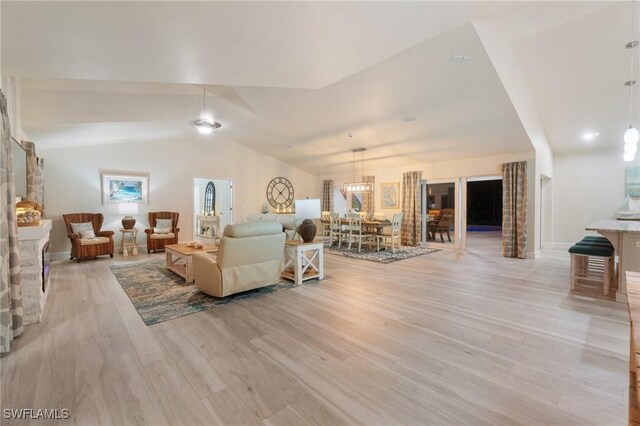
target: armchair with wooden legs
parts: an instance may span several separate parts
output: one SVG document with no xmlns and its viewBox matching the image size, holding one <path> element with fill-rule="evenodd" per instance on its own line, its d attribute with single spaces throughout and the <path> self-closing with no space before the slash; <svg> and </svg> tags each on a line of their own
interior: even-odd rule
<svg viewBox="0 0 640 426">
<path fill-rule="evenodd" d="M 180 230 L 177 226 L 179 217 L 179 212 L 158 211 L 160 212 L 149 212 L 148 215 L 149 228 L 144 230 L 147 236 L 147 248 L 148 252 L 159 250 L 164 250 L 165 245 L 176 244 L 178 243 L 178 234 Z M 161 233 L 157 231 L 157 223 L 158 219 L 171 220 L 171 226 L 168 232 Z"/>
<path fill-rule="evenodd" d="M 113 259 L 114 247 L 113 231 L 102 231 L 103 215 L 100 213 L 73 213 L 71 214 L 63 214 L 63 218 L 71 244 L 70 259 L 76 259 L 79 263 L 81 259 L 92 258 L 103 255 L 108 255 Z M 91 238 L 78 231 L 73 229 L 77 225 L 91 223 L 86 227 L 93 230 L 93 235 Z"/>
</svg>

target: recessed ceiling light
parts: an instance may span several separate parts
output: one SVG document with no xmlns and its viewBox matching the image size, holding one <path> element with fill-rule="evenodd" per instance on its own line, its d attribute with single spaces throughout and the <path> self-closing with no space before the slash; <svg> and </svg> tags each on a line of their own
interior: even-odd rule
<svg viewBox="0 0 640 426">
<path fill-rule="evenodd" d="M 411 122 L 416 121 L 416 117 L 414 116 L 409 116 L 411 117 L 407 117 L 403 118 L 403 120 L 406 124 L 407 123 Z"/>
<path fill-rule="evenodd" d="M 598 137 L 600 134 L 597 132 L 585 132 L 582 137 L 583 137 L 583 139 L 587 141 L 591 141 Z"/>
<path fill-rule="evenodd" d="M 286 144 L 286 148 L 291 148 L 294 146 L 291 144 Z"/>
</svg>

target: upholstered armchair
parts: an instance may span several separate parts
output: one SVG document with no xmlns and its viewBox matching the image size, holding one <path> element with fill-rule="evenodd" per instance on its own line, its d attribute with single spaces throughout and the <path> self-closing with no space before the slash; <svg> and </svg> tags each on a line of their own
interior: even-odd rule
<svg viewBox="0 0 640 426">
<path fill-rule="evenodd" d="M 178 234 L 180 230 L 177 226 L 179 217 L 179 213 L 177 212 L 159 211 L 161 212 L 148 212 L 148 220 L 150 228 L 145 230 L 147 237 L 147 248 L 148 252 L 159 250 L 164 250 L 165 245 L 176 244 L 178 243 Z M 166 228 L 159 232 L 158 224 L 158 220 L 170 220 L 171 225 L 167 232 Z"/>
<path fill-rule="evenodd" d="M 64 214 L 63 217 L 72 246 L 70 254 L 70 260 L 77 259 L 78 263 L 82 259 L 104 255 L 108 255 L 113 259 L 114 247 L 113 231 L 102 231 L 103 217 L 102 213 L 73 213 L 71 214 Z"/>
<path fill-rule="evenodd" d="M 202 252 L 197 252 L 192 255 L 193 273 L 196 286 L 200 291 L 215 297 L 224 297 L 232 294 L 279 283 L 285 240 L 285 235 L 280 224 L 274 221 L 259 221 L 227 225 L 220 243 L 217 258 L 210 254 Z"/>
</svg>

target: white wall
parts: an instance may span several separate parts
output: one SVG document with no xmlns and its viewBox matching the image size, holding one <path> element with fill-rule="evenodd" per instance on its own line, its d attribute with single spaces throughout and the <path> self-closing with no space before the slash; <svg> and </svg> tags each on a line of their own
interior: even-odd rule
<svg viewBox="0 0 640 426">
<path fill-rule="evenodd" d="M 595 220 L 604 219 L 614 219 L 616 211 L 622 207 L 625 198 L 624 183 L 625 168 L 632 165 L 638 166 L 637 161 L 630 164 L 623 162 L 622 145 L 618 148 L 580 153 L 560 154 L 555 154 L 554 159 L 553 194 L 553 237 L 555 243 L 564 244 L 572 244 L 579 240 L 586 234 L 585 227 Z"/>
<path fill-rule="evenodd" d="M 121 226 L 116 204 L 101 205 L 100 169 L 150 173 L 149 205 L 141 205 L 136 225 L 139 229 L 138 244 L 146 244 L 146 237 L 143 230 L 147 225 L 147 211 L 167 210 L 180 212 L 180 241 L 193 240 L 192 208 L 193 178 L 204 176 L 231 178 L 234 182 L 234 218 L 236 222 L 244 219 L 248 214 L 260 211 L 261 206 L 266 200 L 266 186 L 273 177 L 286 176 L 294 185 L 296 198 L 317 198 L 321 195 L 316 177 L 237 143 L 214 136 L 207 139 L 153 141 L 40 150 L 38 155 L 45 158 L 45 199 L 47 215 L 53 222 L 51 250 L 52 254 L 67 252 L 71 249 L 62 218 L 62 213 L 83 212 L 102 212 L 105 216 L 104 229 L 118 231 Z M 116 235 L 116 245 L 120 240 L 120 236 Z"/>
<path fill-rule="evenodd" d="M 535 156 L 533 152 L 527 153 L 520 153 L 464 159 L 452 161 L 442 161 L 434 163 L 425 163 L 396 168 L 373 169 L 367 168 L 367 175 L 375 175 L 375 211 L 381 211 L 381 202 L 380 183 L 398 182 L 402 185 L 403 172 L 421 170 L 423 179 L 439 179 L 476 176 L 494 176 L 502 174 L 502 164 L 508 162 L 530 160 L 533 168 Z M 335 188 L 340 189 L 343 183 L 353 181 L 353 174 L 348 172 L 343 174 L 325 175 L 318 178 L 320 182 L 325 179 L 333 179 Z M 401 211 L 397 210 L 384 210 L 390 215 Z M 334 198 L 334 210 L 336 201 Z M 361 176 L 356 176 L 357 180 Z"/>
</svg>

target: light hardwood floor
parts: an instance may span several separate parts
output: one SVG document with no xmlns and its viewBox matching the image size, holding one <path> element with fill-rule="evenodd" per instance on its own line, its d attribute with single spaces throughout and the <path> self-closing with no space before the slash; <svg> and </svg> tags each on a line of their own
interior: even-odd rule
<svg viewBox="0 0 640 426">
<path fill-rule="evenodd" d="M 54 262 L 51 289 L 43 322 L 29 327 L 11 354 L 2 358 L 2 408 L 69 408 L 74 424 L 255 424 L 276 425 L 333 424 L 626 424 L 628 329 L 626 305 L 569 292 L 569 266 L 567 253 L 547 253 L 537 260 L 505 259 L 478 244 L 466 253 L 444 251 L 386 265 L 326 255 L 324 272 L 331 277 L 321 282 L 222 306 L 207 311 L 146 327 L 108 268 L 111 263 L 145 259 L 156 255 L 81 262 Z"/>
</svg>

